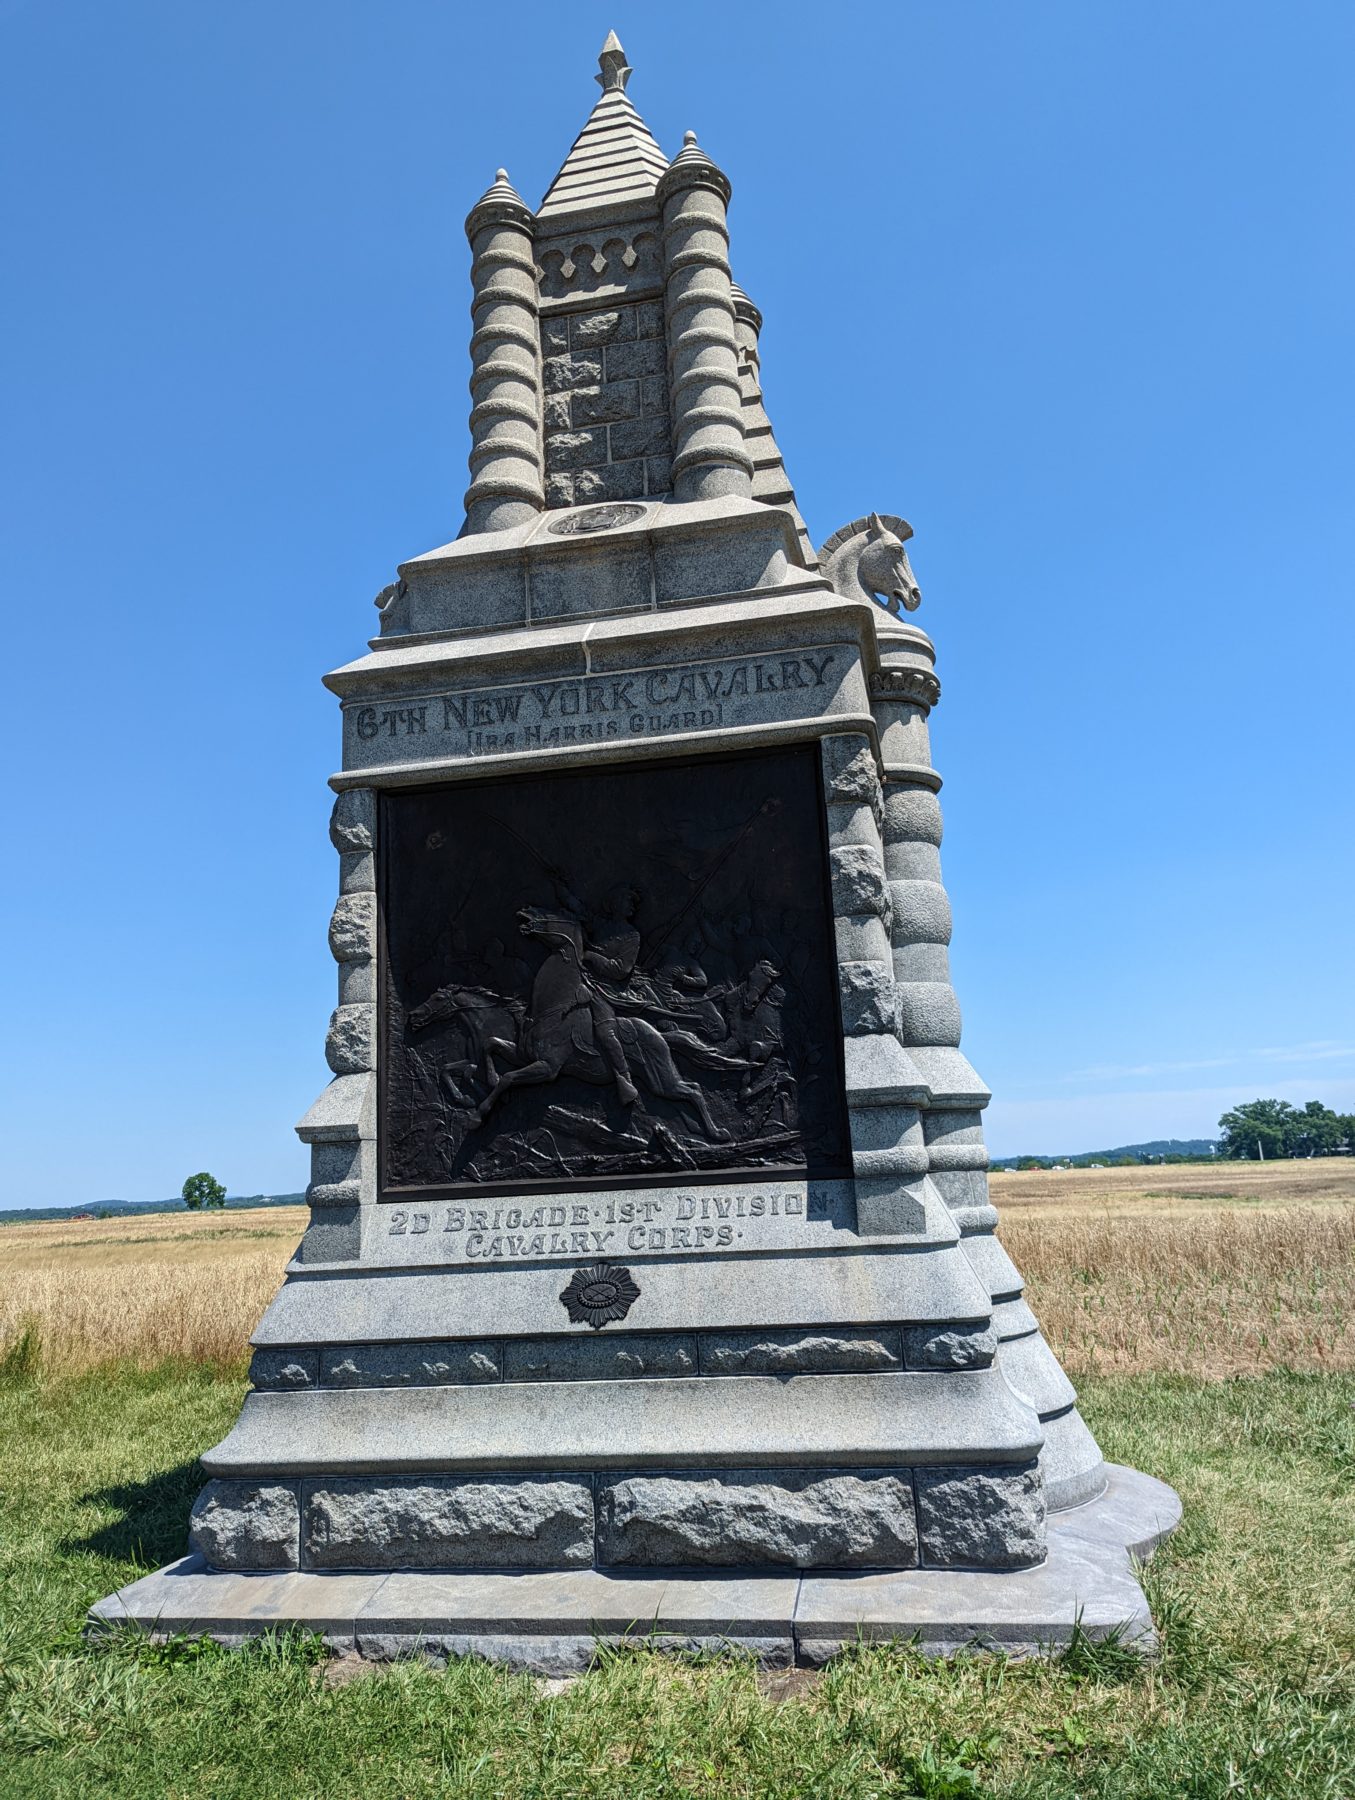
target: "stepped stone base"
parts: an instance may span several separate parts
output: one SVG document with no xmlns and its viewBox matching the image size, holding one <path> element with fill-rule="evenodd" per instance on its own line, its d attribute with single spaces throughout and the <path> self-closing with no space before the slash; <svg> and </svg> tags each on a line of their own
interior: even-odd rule
<svg viewBox="0 0 1355 1800">
<path fill-rule="evenodd" d="M 379 1660 L 413 1653 L 438 1658 L 473 1655 L 548 1676 L 587 1668 L 598 1644 L 643 1643 L 662 1649 L 725 1649 L 754 1656 L 768 1666 L 817 1665 L 861 1640 L 913 1642 L 925 1653 L 942 1655 L 976 1645 L 1021 1655 L 1047 1654 L 1070 1639 L 1076 1622 L 1093 1639 L 1116 1631 L 1146 1655 L 1157 1647 L 1151 1619 L 1131 1558 L 1143 1559 L 1180 1522 L 1180 1501 L 1167 1485 L 1132 1469 L 1109 1465 L 1107 1489 L 1095 1500 L 1049 1517 L 1047 1558 L 1039 1566 L 1005 1571 L 919 1568 L 860 1574 L 561 1570 L 526 1572 L 215 1572 L 194 1554 L 123 1588 L 91 1609 L 89 1630 L 127 1625 L 159 1638 L 186 1633 L 236 1645 L 264 1632 L 294 1625 L 323 1634 L 335 1649 Z"/>
</svg>

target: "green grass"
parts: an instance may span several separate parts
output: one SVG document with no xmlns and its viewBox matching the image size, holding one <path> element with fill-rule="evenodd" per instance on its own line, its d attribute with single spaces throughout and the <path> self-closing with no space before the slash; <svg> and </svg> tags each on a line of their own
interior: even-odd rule
<svg viewBox="0 0 1355 1800">
<path fill-rule="evenodd" d="M 1283 1375 L 1208 1384 L 1158 1376 L 1088 1382 L 1084 1409 L 1108 1454 L 1163 1475 L 1184 1494 L 1187 1521 L 1147 1577 L 1165 1648 L 1157 1666 L 1082 1644 L 1053 1665 L 965 1657 L 941 1666 L 887 1647 L 857 1651 L 817 1678 L 760 1676 L 744 1663 L 611 1654 L 563 1693 L 470 1661 L 439 1672 L 409 1663 L 336 1684 L 315 1641 L 288 1639 L 236 1654 L 193 1643 L 156 1648 L 125 1637 L 91 1648 L 78 1635 L 87 1604 L 180 1551 L 187 1511 L 201 1479 L 192 1458 L 233 1421 L 244 1385 L 189 1368 L 41 1383 L 19 1365 L 0 1384 L 0 1796 L 180 1796 L 375 1799 L 400 1796 L 751 1796 L 759 1800 L 995 1796 L 1077 1800 L 1171 1800 L 1171 1796 L 1348 1800 L 1355 1792 L 1355 1378 Z"/>
</svg>

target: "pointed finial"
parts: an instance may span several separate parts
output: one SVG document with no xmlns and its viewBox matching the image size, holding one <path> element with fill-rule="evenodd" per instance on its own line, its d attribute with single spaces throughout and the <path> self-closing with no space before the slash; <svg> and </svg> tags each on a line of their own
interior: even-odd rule
<svg viewBox="0 0 1355 1800">
<path fill-rule="evenodd" d="M 727 203 L 730 197 L 730 185 L 728 179 L 698 144 L 696 133 L 690 130 L 684 133 L 683 146 L 669 165 L 656 190 L 661 205 L 665 203 L 667 197 L 680 188 L 695 186 L 710 187 L 720 192 Z"/>
<path fill-rule="evenodd" d="M 467 233 L 472 236 L 485 222 L 510 221 L 530 227 L 533 215 L 513 186 L 504 167 L 495 171 L 495 181 L 473 206 L 466 222 Z"/>
<path fill-rule="evenodd" d="M 625 54 L 615 31 L 610 30 L 599 57 L 599 72 L 595 79 L 605 93 L 612 91 L 624 91 L 632 71 L 626 61 Z"/>
</svg>

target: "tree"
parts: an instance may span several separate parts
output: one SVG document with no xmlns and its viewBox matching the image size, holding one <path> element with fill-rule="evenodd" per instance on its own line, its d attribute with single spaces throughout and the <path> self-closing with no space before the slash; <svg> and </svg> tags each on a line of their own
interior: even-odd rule
<svg viewBox="0 0 1355 1800">
<path fill-rule="evenodd" d="M 1290 1154 L 1297 1157 L 1324 1156 L 1334 1154 L 1340 1147 L 1344 1136 L 1339 1116 L 1316 1100 L 1307 1103 L 1302 1112 L 1295 1117 L 1290 1135 Z"/>
<path fill-rule="evenodd" d="M 1336 1155 L 1344 1149 L 1355 1151 L 1355 1118 L 1339 1115 L 1316 1100 L 1308 1101 L 1301 1112 L 1280 1099 L 1262 1099 L 1240 1105 L 1219 1119 L 1223 1135 L 1219 1147 L 1220 1155 L 1234 1159 L 1273 1159 Z"/>
<path fill-rule="evenodd" d="M 1239 1106 L 1221 1116 L 1219 1123 L 1221 1134 L 1219 1153 L 1224 1157 L 1236 1160 L 1278 1159 L 1292 1153 L 1289 1146 L 1289 1136 L 1295 1116 L 1294 1109 L 1288 1102 L 1274 1099 L 1259 1099 Z"/>
<path fill-rule="evenodd" d="M 183 1184 L 182 1197 L 186 1206 L 194 1210 L 204 1208 L 224 1208 L 227 1189 L 210 1174 L 204 1171 L 190 1176 Z"/>
</svg>

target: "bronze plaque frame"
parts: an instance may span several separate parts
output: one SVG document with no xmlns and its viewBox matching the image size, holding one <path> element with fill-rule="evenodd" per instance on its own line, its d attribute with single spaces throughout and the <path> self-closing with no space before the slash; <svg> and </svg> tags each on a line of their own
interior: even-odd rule
<svg viewBox="0 0 1355 1800">
<path fill-rule="evenodd" d="M 379 1145 L 382 1200 L 548 1192 L 797 1175 L 817 1179 L 851 1174 L 825 816 L 817 742 L 771 750 L 520 776 L 383 793 L 379 837 Z"/>
</svg>

